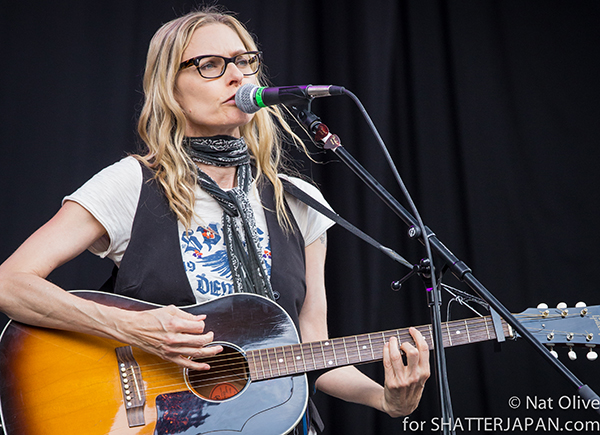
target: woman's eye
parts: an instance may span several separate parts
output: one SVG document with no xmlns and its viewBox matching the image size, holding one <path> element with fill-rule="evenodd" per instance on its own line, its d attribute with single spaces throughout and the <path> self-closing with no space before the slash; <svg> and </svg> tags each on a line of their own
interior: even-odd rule
<svg viewBox="0 0 600 435">
<path fill-rule="evenodd" d="M 204 71 L 210 71 L 217 68 L 217 67 L 216 63 L 212 61 L 208 61 L 208 62 L 203 63 L 198 67 Z"/>
</svg>

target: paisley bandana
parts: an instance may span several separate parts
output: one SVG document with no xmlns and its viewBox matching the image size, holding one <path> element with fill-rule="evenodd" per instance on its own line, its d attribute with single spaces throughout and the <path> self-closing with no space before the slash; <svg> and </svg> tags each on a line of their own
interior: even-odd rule
<svg viewBox="0 0 600 435">
<path fill-rule="evenodd" d="M 218 166 L 237 166 L 249 163 L 250 159 L 247 145 L 244 139 L 220 135 L 222 136 L 204 137 L 186 137 L 183 142 L 186 150 L 194 162 L 196 162 Z"/>
</svg>

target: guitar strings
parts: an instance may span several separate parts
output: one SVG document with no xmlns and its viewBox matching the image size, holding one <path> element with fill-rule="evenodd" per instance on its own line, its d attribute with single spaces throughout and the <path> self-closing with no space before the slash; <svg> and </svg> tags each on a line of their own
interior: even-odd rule
<svg viewBox="0 0 600 435">
<path fill-rule="evenodd" d="M 221 357 L 202 358 L 197 361 L 205 361 L 213 367 L 210 371 L 188 371 L 188 378 L 192 386 L 198 379 L 207 381 L 201 387 L 208 387 L 227 382 L 251 381 L 295 374 L 326 368 L 329 360 L 335 361 L 335 366 L 374 361 L 383 357 L 383 345 L 391 336 L 395 336 L 402 342 L 408 341 L 414 343 L 407 329 L 351 336 L 311 343 L 300 343 L 273 348 L 246 351 L 246 356 L 239 353 L 228 353 Z M 479 318 L 452 321 L 444 324 L 444 345 L 456 345 L 496 338 L 490 316 Z M 166 362 L 143 366 L 143 380 L 158 379 L 174 375 L 183 376 L 183 369 L 173 363 Z M 430 325 L 415 327 L 421 332 L 431 349 L 432 330 Z M 178 381 L 162 387 L 187 388 L 185 382 Z M 540 315 L 518 315 L 522 320 L 539 319 Z M 557 314 L 544 317 L 548 321 L 564 317 Z M 341 346 L 343 350 L 340 355 L 336 355 L 336 346 Z M 371 356 L 366 356 L 361 347 L 366 348 Z M 231 373 L 231 370 L 238 370 L 243 373 Z M 504 331 L 506 335 L 506 324 L 503 320 Z M 558 333 L 563 331 L 551 330 Z M 568 315 L 575 316 L 579 314 Z"/>
<path fill-rule="evenodd" d="M 238 374 L 231 375 L 227 370 L 213 370 L 206 372 L 194 372 L 196 376 L 190 376 L 190 383 L 194 383 L 197 378 L 204 378 L 209 381 L 202 387 L 208 387 L 220 384 L 224 382 L 246 380 Z M 289 348 L 303 346 L 299 344 L 292 346 L 284 346 L 282 353 L 284 358 L 287 357 L 287 371 L 280 367 L 281 362 L 272 364 L 279 367 L 276 371 L 272 366 L 266 368 L 263 367 L 262 371 L 267 372 L 271 372 L 271 376 L 266 377 L 276 377 L 290 374 L 289 366 L 293 366 L 295 370 L 290 373 L 307 371 L 307 364 L 301 364 L 303 367 L 302 371 L 297 369 L 298 363 L 289 357 L 286 353 L 285 348 Z M 390 334 L 400 336 L 401 341 L 407 341 L 410 336 L 407 331 L 389 331 L 386 333 L 378 333 L 375 339 L 382 346 L 385 341 L 389 338 Z M 219 368 L 228 367 L 234 365 L 239 368 L 241 362 L 245 363 L 245 358 L 240 355 L 236 357 L 222 358 L 218 362 L 229 362 L 229 364 L 219 365 Z M 484 324 L 476 326 L 471 325 L 470 330 L 471 335 L 489 337 L 489 328 Z M 353 337 L 358 345 L 369 342 L 370 346 L 374 339 L 373 334 L 368 334 L 372 337 L 359 336 Z M 360 356 L 361 352 L 358 350 L 348 350 L 346 345 L 345 353 L 347 356 L 346 361 L 350 360 L 349 363 L 358 355 L 360 361 Z M 377 350 L 373 349 L 372 355 L 376 358 L 380 358 L 382 354 L 382 350 Z M 458 328 L 464 328 L 464 323 L 460 321 L 461 325 L 452 325 L 451 330 L 455 330 Z M 424 330 L 425 336 L 429 335 L 429 331 Z M 336 339 L 329 342 L 342 341 L 342 339 Z M 184 385 L 178 381 L 177 385 Z M 321 344 L 329 341 L 327 340 L 320 343 Z M 273 349 L 266 349 L 267 352 Z M 277 352 L 273 350 L 273 355 Z M 484 320 L 478 323 L 484 323 Z M 234 360 L 234 364 L 230 363 Z"/>
<path fill-rule="evenodd" d="M 256 368 L 258 372 L 270 372 L 270 377 L 282 376 L 321 368 L 319 365 L 312 367 L 304 361 L 299 362 L 293 359 L 293 355 L 299 352 L 293 352 L 293 348 L 298 348 L 315 345 L 315 343 L 289 345 L 280 348 L 286 367 L 281 367 L 281 362 L 275 362 L 268 367 Z M 411 337 L 407 331 L 386 331 L 388 332 L 350 337 L 343 339 L 326 340 L 316 343 L 320 349 L 325 342 L 331 342 L 335 346 L 335 342 L 342 341 L 345 348 L 344 352 L 346 356 L 345 361 L 350 364 L 354 359 L 357 363 L 362 359 L 360 349 L 348 349 L 346 340 L 354 338 L 358 346 L 368 344 L 370 348 L 374 340 L 383 343 L 387 341 L 391 335 L 399 336 L 400 341 L 408 341 Z M 225 370 L 211 370 L 207 372 L 211 376 L 205 376 L 203 372 L 192 372 L 196 374 L 189 382 L 193 382 L 196 378 L 209 377 L 212 382 L 204 386 L 216 385 L 226 381 L 240 379 L 239 373 L 231 377 L 226 368 L 234 366 L 239 369 L 243 363 L 244 371 L 246 359 L 240 354 L 236 356 L 218 359 L 214 359 L 209 363 L 214 364 L 218 362 L 220 369 L 225 368 Z M 489 337 L 489 328 L 484 325 L 474 326 L 472 321 L 469 330 L 474 337 L 480 336 Z M 383 351 L 378 349 L 372 349 L 370 360 L 381 358 Z M 267 357 L 271 354 L 277 356 L 277 351 L 272 348 L 263 350 Z M 459 321 L 460 325 L 452 325 L 449 329 L 464 328 L 464 323 Z M 425 329 L 424 334 L 428 339 L 429 331 Z M 249 351 L 251 355 L 261 351 Z M 310 355 L 320 360 L 320 356 Z M 301 370 L 297 369 L 298 364 L 302 366 Z M 291 365 L 294 370 L 288 370 Z M 485 319 L 477 322 L 484 323 Z M 272 365 L 278 366 L 275 370 Z M 380 337 L 373 337 L 375 335 Z"/>
<path fill-rule="evenodd" d="M 354 338 L 358 345 L 368 343 L 370 346 L 374 335 L 381 335 L 385 337 L 385 342 L 392 335 L 398 335 L 401 341 L 413 341 L 408 332 L 398 331 L 386 331 L 388 332 L 349 337 L 345 339 L 339 339 L 325 340 L 321 342 L 311 343 L 306 343 L 283 346 L 279 348 L 273 348 L 249 351 L 249 355 L 259 354 L 259 358 L 262 358 L 261 352 L 265 352 L 265 358 L 272 360 L 273 356 L 278 357 L 277 349 L 282 349 L 278 352 L 285 358 L 285 362 L 296 367 L 297 363 L 293 358 L 293 354 L 306 354 L 302 350 L 309 346 L 315 346 L 322 349 L 324 343 L 329 342 L 334 343 L 342 341 L 342 345 L 347 349 L 347 340 Z M 223 367 L 225 361 L 233 361 L 236 363 L 246 360 L 239 352 L 232 358 L 229 353 L 225 358 L 212 357 L 197 360 L 200 361 L 204 360 L 212 364 L 218 364 Z M 472 335 L 478 337 L 482 334 L 478 330 L 483 328 L 474 328 L 472 322 L 468 332 Z M 457 321 L 461 324 L 449 326 L 451 331 L 455 331 L 457 328 L 462 329 L 464 325 L 463 321 Z M 422 330 L 426 338 L 429 339 L 429 330 Z M 486 331 L 483 335 L 487 337 L 492 338 L 485 327 Z M 361 352 L 351 353 L 351 355 L 357 355 Z M 294 349 L 301 351 L 294 352 Z M 313 352 L 311 348 L 311 357 Z"/>
<path fill-rule="evenodd" d="M 285 362 L 295 366 L 297 364 L 293 358 L 295 353 L 304 354 L 303 349 L 310 345 L 322 348 L 324 343 L 329 342 L 333 343 L 340 342 L 347 350 L 347 342 L 354 338 L 358 345 L 363 344 L 367 341 L 372 341 L 375 335 L 381 335 L 385 337 L 385 342 L 391 335 L 398 335 L 401 341 L 412 341 L 412 337 L 405 331 L 386 331 L 386 332 L 347 337 L 344 339 L 335 339 L 312 343 L 301 343 L 274 348 L 248 351 L 248 354 L 253 355 L 258 353 L 260 358 L 262 358 L 261 352 L 265 352 L 265 357 L 272 361 L 272 355 L 278 357 L 277 349 L 281 349 L 280 352 L 285 359 Z M 482 329 L 485 329 L 483 336 L 490 339 L 495 337 L 488 333 L 490 331 L 489 326 L 486 325 L 489 318 L 482 318 L 485 328 L 477 328 L 473 326 L 474 322 L 467 326 L 466 330 L 469 334 L 477 338 L 481 337 Z M 211 357 L 198 359 L 198 361 L 206 361 L 215 364 L 223 365 L 224 361 L 234 361 L 237 363 L 246 359 L 239 353 L 232 358 L 229 353 L 225 358 Z M 446 324 L 445 330 L 456 333 L 461 331 L 465 326 L 463 320 L 450 322 L 454 324 Z M 430 339 L 430 326 L 420 327 L 426 339 Z M 294 348 L 299 351 L 294 352 Z M 313 352 L 311 348 L 311 357 Z M 291 351 L 292 355 L 288 355 Z"/>
</svg>

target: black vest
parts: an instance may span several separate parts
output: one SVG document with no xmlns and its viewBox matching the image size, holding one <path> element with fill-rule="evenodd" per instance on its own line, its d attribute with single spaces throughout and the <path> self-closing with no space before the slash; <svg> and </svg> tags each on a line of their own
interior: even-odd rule
<svg viewBox="0 0 600 435">
<path fill-rule="evenodd" d="M 114 268 L 112 276 L 101 289 L 145 301 L 163 305 L 173 304 L 177 306 L 194 305 L 196 301 L 183 265 L 176 215 L 172 212 L 161 187 L 153 178 L 154 173 L 143 165 L 143 182 L 132 229 L 131 237 L 119 268 Z M 274 190 L 271 182 L 265 181 L 259 184 L 261 201 L 264 207 L 272 254 L 271 283 L 277 302 L 293 319 L 298 329 L 299 317 L 306 293 L 304 240 L 290 210 L 288 212 L 293 224 L 293 231 L 284 232 L 278 223 L 275 211 Z"/>
</svg>

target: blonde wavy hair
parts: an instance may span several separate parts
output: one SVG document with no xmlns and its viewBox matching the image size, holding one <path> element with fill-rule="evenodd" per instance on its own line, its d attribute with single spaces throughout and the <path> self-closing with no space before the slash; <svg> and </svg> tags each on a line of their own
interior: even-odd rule
<svg viewBox="0 0 600 435">
<path fill-rule="evenodd" d="M 257 51 L 256 43 L 243 24 L 231 15 L 213 6 L 186 14 L 163 25 L 152 38 L 149 48 L 143 84 L 145 99 L 138 123 L 138 133 L 148 148 L 147 154 L 136 156 L 142 163 L 155 171 L 155 177 L 163 188 L 171 209 L 185 226 L 189 229 L 194 214 L 195 190 L 197 183 L 194 164 L 183 147 L 186 123 L 185 113 L 175 98 L 175 83 L 183 53 L 197 28 L 208 24 L 221 23 L 234 30 L 248 51 Z M 276 210 L 279 223 L 286 229 L 290 228 L 290 221 L 283 198 L 283 186 L 277 175 L 282 166 L 282 144 L 285 131 L 298 146 L 304 147 L 302 140 L 294 134 L 278 108 L 271 107 L 258 111 L 250 122 L 239 129 L 245 139 L 257 169 L 257 182 L 263 175 L 274 185 Z M 259 71 L 257 78 L 260 85 L 265 86 L 264 72 Z"/>
</svg>

